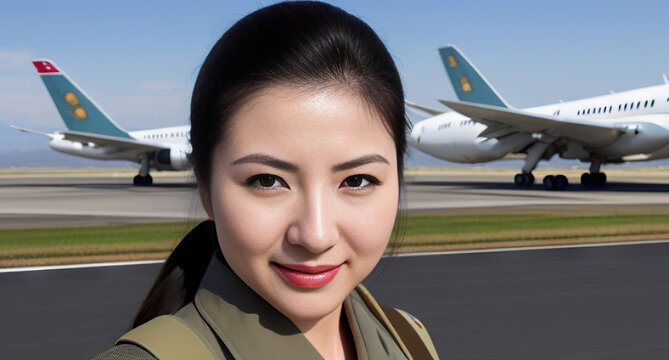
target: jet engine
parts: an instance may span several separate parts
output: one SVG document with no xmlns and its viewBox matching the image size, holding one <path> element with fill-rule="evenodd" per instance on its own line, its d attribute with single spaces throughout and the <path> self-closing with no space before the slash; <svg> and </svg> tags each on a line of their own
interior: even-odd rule
<svg viewBox="0 0 669 360">
<path fill-rule="evenodd" d="M 169 149 L 164 149 L 157 152 L 154 159 L 154 163 L 157 170 L 186 170 L 191 168 L 191 164 L 189 158 L 190 151 L 184 147 L 172 147 Z"/>
</svg>

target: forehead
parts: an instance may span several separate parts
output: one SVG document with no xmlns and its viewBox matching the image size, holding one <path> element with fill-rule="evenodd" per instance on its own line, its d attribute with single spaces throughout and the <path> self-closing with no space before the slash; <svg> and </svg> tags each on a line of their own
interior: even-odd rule
<svg viewBox="0 0 669 360">
<path fill-rule="evenodd" d="M 297 151 L 337 151 L 346 153 L 351 152 L 377 152 L 394 153 L 394 141 L 378 114 L 366 104 L 355 91 L 342 87 L 331 87 L 318 89 L 286 85 L 277 85 L 261 91 L 244 103 L 231 119 L 223 146 L 230 155 L 244 156 L 248 152 L 290 153 Z M 348 152 L 345 147 L 352 148 Z"/>
</svg>

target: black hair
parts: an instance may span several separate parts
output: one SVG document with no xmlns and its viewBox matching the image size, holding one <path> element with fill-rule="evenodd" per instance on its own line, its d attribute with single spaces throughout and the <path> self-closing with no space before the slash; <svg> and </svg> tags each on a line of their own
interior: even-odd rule
<svg viewBox="0 0 669 360">
<path fill-rule="evenodd" d="M 309 88 L 339 87 L 350 91 L 380 118 L 395 144 L 399 183 L 403 187 L 402 174 L 408 124 L 405 114 L 403 91 L 399 74 L 390 54 L 376 33 L 362 20 L 334 6 L 322 2 L 297 1 L 279 3 L 259 9 L 244 17 L 227 30 L 213 47 L 202 65 L 194 87 L 191 102 L 191 124 L 190 139 L 192 147 L 191 160 L 200 191 L 204 192 L 203 201 L 207 201 L 211 179 L 212 153 L 216 145 L 225 140 L 230 120 L 238 109 L 253 95 L 272 86 L 288 84 Z M 156 316 L 173 312 L 192 300 L 198 285 L 187 279 L 201 277 L 210 257 L 218 249 L 215 234 L 210 234 L 212 223 L 197 231 L 199 227 L 188 235 L 169 257 L 134 321 L 134 327 Z M 181 251 L 196 252 L 198 256 L 180 255 Z M 175 280 L 177 285 L 165 285 L 160 283 Z M 207 236 L 207 240 L 197 240 L 198 234 Z M 170 300 L 156 300 L 160 297 Z"/>
</svg>

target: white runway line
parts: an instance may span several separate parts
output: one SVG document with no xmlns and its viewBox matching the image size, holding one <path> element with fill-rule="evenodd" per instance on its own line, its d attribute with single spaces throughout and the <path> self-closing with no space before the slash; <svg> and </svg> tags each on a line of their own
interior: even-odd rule
<svg viewBox="0 0 669 360">
<path fill-rule="evenodd" d="M 409 253 L 393 255 L 399 257 L 425 256 L 446 255 L 471 254 L 482 253 L 521 251 L 547 250 L 562 249 L 599 247 L 618 246 L 643 245 L 652 244 L 669 243 L 669 239 L 664 240 L 631 241 L 621 242 L 606 242 L 598 243 L 576 244 L 555 245 L 547 246 L 535 246 L 521 247 L 499 248 L 484 249 L 472 250 L 463 250 L 449 251 L 431 252 Z"/>
<path fill-rule="evenodd" d="M 24 267 L 10 268 L 0 268 L 0 273 L 27 272 L 32 271 L 58 270 L 88 268 L 120 266 L 139 265 L 156 264 L 165 262 L 162 260 L 145 260 L 143 261 L 110 262 L 100 263 L 77 264 L 67 265 L 45 266 Z"/>
<path fill-rule="evenodd" d="M 669 243 L 669 239 L 665 240 L 632 241 L 626 242 L 615 242 L 580 244 L 545 246 L 519 247 L 470 250 L 431 252 L 407 253 L 392 255 L 396 257 L 408 257 L 429 256 L 450 255 L 469 254 L 486 253 L 503 252 L 522 251 L 545 250 L 598 247 L 639 245 Z M 102 263 L 79 264 L 67 265 L 45 266 L 7 268 L 0 268 L 0 273 L 7 273 L 37 271 L 73 269 L 103 267 L 141 265 L 156 264 L 163 263 L 165 260 L 146 260 L 144 261 L 110 262 Z M 382 257 L 388 257 L 387 254 Z"/>
</svg>

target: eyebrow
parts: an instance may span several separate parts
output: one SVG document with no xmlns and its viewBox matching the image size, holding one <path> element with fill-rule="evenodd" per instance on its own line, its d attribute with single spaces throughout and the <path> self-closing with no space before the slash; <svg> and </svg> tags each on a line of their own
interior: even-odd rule
<svg viewBox="0 0 669 360">
<path fill-rule="evenodd" d="M 272 157 L 273 156 L 262 154 L 250 154 L 234 161 L 232 165 L 255 163 L 265 165 L 279 169 L 293 172 L 297 172 L 300 168 L 298 166 L 292 163 Z M 382 156 L 377 154 L 370 154 L 372 155 L 367 155 L 335 165 L 331 168 L 333 172 L 338 172 L 355 168 L 364 165 L 377 162 L 389 164 L 388 160 Z"/>
<path fill-rule="evenodd" d="M 297 172 L 299 169 L 297 165 L 278 159 L 268 155 L 260 154 L 253 154 L 242 157 L 236 160 L 232 163 L 234 165 L 252 163 L 262 164 L 279 169 L 293 172 Z"/>
<path fill-rule="evenodd" d="M 338 172 L 354 168 L 371 163 L 379 162 L 389 164 L 388 160 L 382 156 L 377 154 L 373 154 L 369 155 L 366 155 L 343 163 L 333 166 L 332 169 L 333 172 Z"/>
</svg>

